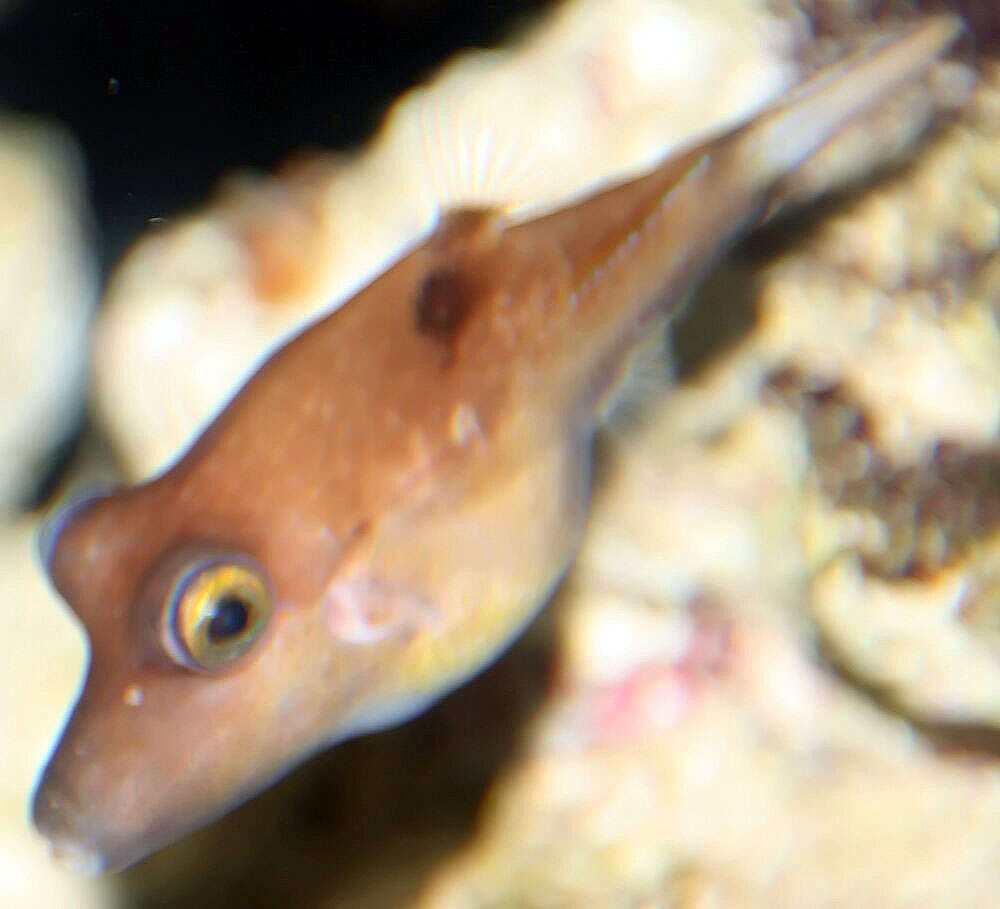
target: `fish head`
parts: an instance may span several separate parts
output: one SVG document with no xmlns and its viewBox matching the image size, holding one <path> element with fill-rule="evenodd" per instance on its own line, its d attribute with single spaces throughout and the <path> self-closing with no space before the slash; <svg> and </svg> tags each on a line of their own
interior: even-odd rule
<svg viewBox="0 0 1000 909">
<path fill-rule="evenodd" d="M 154 484 L 98 498 L 59 517 L 42 551 L 54 585 L 84 626 L 90 645 L 90 660 L 82 693 L 34 793 L 34 824 L 51 841 L 55 855 L 80 871 L 94 873 L 124 867 L 227 811 L 325 743 L 341 725 L 372 672 L 373 658 L 391 658 L 392 635 L 361 647 L 338 636 L 320 590 L 294 585 L 288 564 L 272 570 L 277 557 L 287 562 L 290 552 L 274 553 L 250 532 L 229 541 L 197 528 L 224 523 L 219 520 L 179 521 L 172 517 L 166 500 L 177 496 L 174 484 Z M 330 567 L 342 554 L 304 539 L 289 543 L 300 558 Z"/>
</svg>

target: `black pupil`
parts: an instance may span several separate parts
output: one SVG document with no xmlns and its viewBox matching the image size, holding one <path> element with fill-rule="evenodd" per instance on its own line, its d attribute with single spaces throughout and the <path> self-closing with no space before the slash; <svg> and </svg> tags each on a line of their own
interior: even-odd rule
<svg viewBox="0 0 1000 909">
<path fill-rule="evenodd" d="M 220 643 L 244 631 L 249 621 L 249 611 L 245 602 L 236 596 L 230 595 L 220 598 L 215 604 L 212 617 L 208 624 L 207 634 L 210 640 L 215 643 Z"/>
</svg>

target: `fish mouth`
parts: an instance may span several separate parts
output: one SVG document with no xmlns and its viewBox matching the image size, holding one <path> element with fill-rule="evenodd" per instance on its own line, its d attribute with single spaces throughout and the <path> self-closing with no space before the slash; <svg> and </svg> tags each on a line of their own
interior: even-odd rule
<svg viewBox="0 0 1000 909">
<path fill-rule="evenodd" d="M 51 855 L 56 862 L 74 872 L 90 877 L 125 868 L 139 861 L 156 847 L 148 845 L 151 837 L 103 823 L 95 804 L 89 805 L 89 800 L 82 801 L 63 791 L 44 776 L 34 795 L 32 806 L 32 820 L 37 831 L 49 844 Z"/>
<path fill-rule="evenodd" d="M 90 877 L 123 870 L 141 861 L 158 848 L 177 836 L 160 838 L 149 835 L 128 835 L 123 831 L 114 830 L 102 832 L 89 816 L 90 812 L 79 810 L 42 790 L 36 796 L 32 810 L 34 826 L 39 834 L 48 841 L 50 853 L 55 862 L 80 875 Z"/>
<path fill-rule="evenodd" d="M 82 845 L 60 837 L 48 837 L 50 846 L 50 853 L 56 862 L 73 872 L 88 877 L 95 877 L 110 869 L 110 865 L 106 857 L 101 853 Z"/>
<path fill-rule="evenodd" d="M 41 786 L 35 795 L 32 808 L 33 822 L 38 832 L 48 841 L 52 857 L 60 864 L 77 873 L 90 877 L 97 876 L 110 868 L 109 857 L 101 850 L 68 832 L 72 819 L 75 815 L 71 805 L 55 795 L 45 786 Z"/>
</svg>

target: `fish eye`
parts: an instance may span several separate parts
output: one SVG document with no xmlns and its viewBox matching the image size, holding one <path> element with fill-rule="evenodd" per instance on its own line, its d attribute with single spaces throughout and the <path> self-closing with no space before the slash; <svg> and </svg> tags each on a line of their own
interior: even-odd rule
<svg viewBox="0 0 1000 909">
<path fill-rule="evenodd" d="M 167 652 L 174 661 L 189 668 L 211 672 L 227 667 L 244 655 L 261 636 L 273 611 L 272 595 L 261 571 L 246 561 L 227 560 L 223 557 L 197 563 L 182 571 L 164 606 L 163 639 Z"/>
</svg>

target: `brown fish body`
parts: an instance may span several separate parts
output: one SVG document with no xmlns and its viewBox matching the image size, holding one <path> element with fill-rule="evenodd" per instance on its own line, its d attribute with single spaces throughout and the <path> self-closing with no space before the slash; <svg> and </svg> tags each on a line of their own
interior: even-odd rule
<svg viewBox="0 0 1000 909">
<path fill-rule="evenodd" d="M 727 136 L 671 159 L 651 173 L 549 215 L 515 225 L 490 212 L 457 212 L 443 219 L 437 231 L 341 308 L 303 332 L 269 360 L 173 469 L 146 485 L 95 500 L 60 517 L 44 549 L 55 585 L 85 624 L 92 647 L 86 687 L 35 795 L 35 821 L 61 854 L 90 871 L 129 864 L 257 791 L 294 763 L 328 743 L 408 717 L 492 659 L 543 603 L 574 554 L 587 510 L 591 437 L 633 345 L 681 303 L 695 278 L 727 240 L 762 210 L 775 183 L 860 110 L 928 64 L 957 32 L 954 20 L 937 18 Z"/>
</svg>

